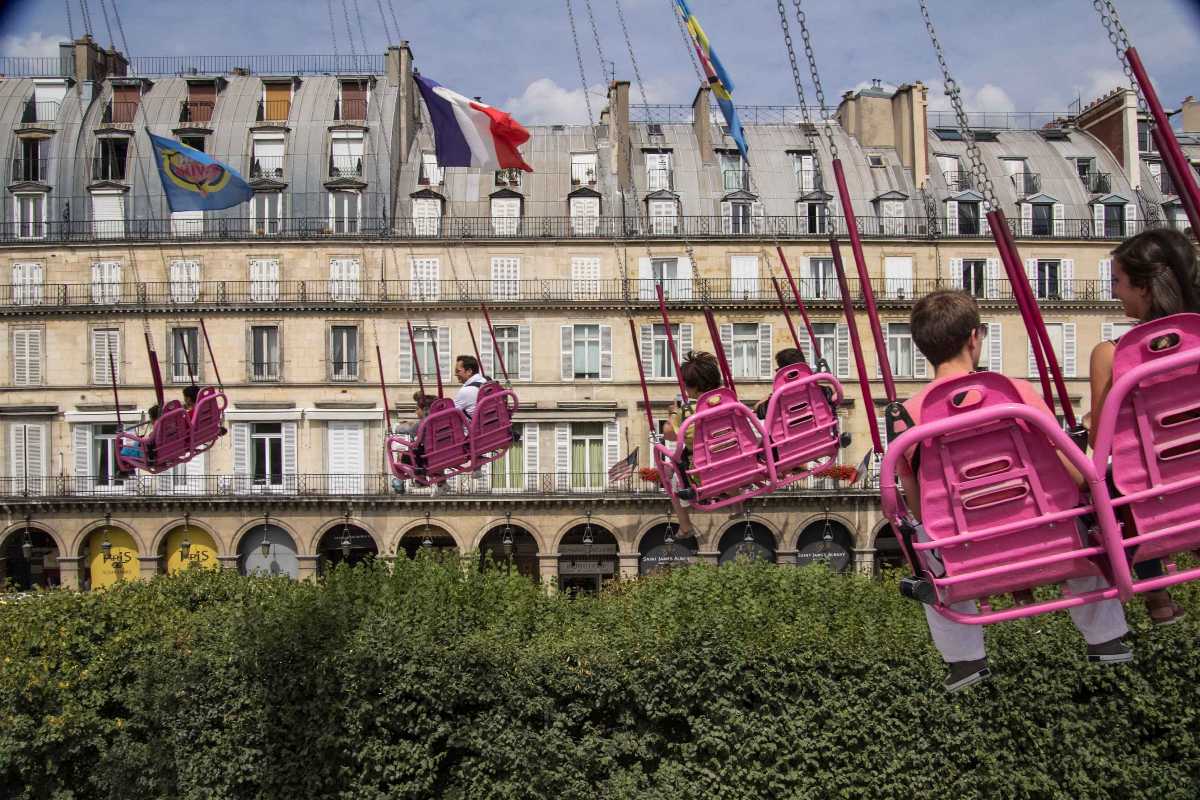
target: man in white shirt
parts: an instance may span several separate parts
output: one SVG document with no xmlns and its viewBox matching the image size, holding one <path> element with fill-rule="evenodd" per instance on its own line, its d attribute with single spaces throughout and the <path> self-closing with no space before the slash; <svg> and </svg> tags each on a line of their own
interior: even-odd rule
<svg viewBox="0 0 1200 800">
<path fill-rule="evenodd" d="M 474 413 L 479 389 L 486 381 L 479 371 L 478 361 L 472 355 L 461 355 L 456 358 L 454 374 L 462 385 L 454 397 L 454 405 L 470 417 Z"/>
</svg>

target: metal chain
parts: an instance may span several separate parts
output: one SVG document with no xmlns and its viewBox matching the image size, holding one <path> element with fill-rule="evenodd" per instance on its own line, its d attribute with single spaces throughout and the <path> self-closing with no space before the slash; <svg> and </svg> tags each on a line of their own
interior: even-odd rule
<svg viewBox="0 0 1200 800">
<path fill-rule="evenodd" d="M 594 127 L 594 118 L 591 105 L 589 89 L 578 38 L 571 0 L 565 0 L 573 43 L 575 50 L 583 94 L 588 115 L 589 127 Z"/>
<path fill-rule="evenodd" d="M 604 52 L 595 17 L 590 0 L 585 0 L 586 9 L 598 54 L 600 61 L 601 76 L 602 82 L 604 81 L 606 57 Z"/>
<path fill-rule="evenodd" d="M 335 62 L 340 62 L 340 57 L 337 45 L 336 27 L 333 6 L 333 0 L 327 0 L 328 13 L 331 32 L 331 41 L 335 58 Z"/>
<path fill-rule="evenodd" d="M 128 46 L 117 4 L 117 0 L 109 0 L 111 5 L 118 32 L 120 36 L 122 44 L 122 48 L 127 58 L 132 62 L 132 58 L 129 54 Z"/>
<path fill-rule="evenodd" d="M 386 18 L 383 7 L 382 0 L 376 0 L 386 39 L 389 45 L 395 40 L 392 35 L 391 30 Z"/>
<path fill-rule="evenodd" d="M 701 83 L 706 83 L 707 79 L 698 62 L 693 44 L 692 39 L 686 28 L 681 12 L 675 0 L 667 0 L 672 9 L 672 15 L 675 19 L 679 31 L 683 40 L 684 45 L 696 74 Z"/>
<path fill-rule="evenodd" d="M 364 56 L 364 62 L 369 51 L 366 40 L 365 33 L 363 26 L 362 15 L 360 9 L 358 0 L 353 0 L 353 4 L 355 9 L 355 14 L 357 26 L 359 30 L 360 40 Z"/>
<path fill-rule="evenodd" d="M 1127 32 L 1122 24 L 1113 0 L 1093 0 L 1093 6 L 1098 13 L 1102 24 L 1115 51 L 1117 57 L 1130 84 L 1138 99 L 1139 110 L 1144 113 L 1148 113 L 1148 108 L 1140 87 L 1134 77 L 1132 69 L 1126 60 L 1125 53 L 1131 46 Z"/>
<path fill-rule="evenodd" d="M 806 56 L 809 63 L 810 73 L 814 88 L 819 111 L 824 119 L 828 119 L 826 112 L 827 106 L 811 41 L 811 36 L 807 24 L 806 15 L 801 6 L 801 0 L 793 0 L 804 46 Z M 839 157 L 836 143 L 830 125 L 824 125 L 823 130 L 830 148 L 832 158 L 836 161 Z"/>
<path fill-rule="evenodd" d="M 398 43 L 401 36 L 401 27 L 398 21 L 392 0 L 387 0 L 389 12 L 392 19 L 392 24 Z"/>
<path fill-rule="evenodd" d="M 73 43 L 75 40 L 71 10 L 70 5 L 70 0 L 64 0 L 64 1 L 70 39 Z"/>
<path fill-rule="evenodd" d="M 92 36 L 93 31 L 89 8 L 86 0 L 80 0 L 80 4 L 85 31 L 88 36 Z"/>
<path fill-rule="evenodd" d="M 350 52 L 351 62 L 358 71 L 358 60 L 356 47 L 354 41 L 347 1 L 341 0 L 341 5 L 343 12 L 348 44 Z"/>
<path fill-rule="evenodd" d="M 804 124 L 804 132 L 810 149 L 815 155 L 818 151 L 815 128 L 807 102 L 806 97 L 787 18 L 785 6 L 783 0 L 777 0 L 777 8 L 780 18 L 780 22 L 788 55 L 803 120 Z"/>
<path fill-rule="evenodd" d="M 970 164 L 970 172 L 984 197 L 985 210 L 1000 209 L 995 192 L 995 188 L 983 164 L 981 153 L 970 128 L 962 102 L 960 88 L 951 74 L 942 48 L 930 16 L 926 0 L 919 0 L 920 9 L 944 79 L 944 91 L 952 104 L 959 130 L 965 144 Z"/>
<path fill-rule="evenodd" d="M 620 0 L 614 0 L 618 17 L 622 30 L 643 104 L 646 107 L 648 119 L 650 114 L 650 108 L 644 86 L 637 60 L 635 55 L 630 36 L 623 12 Z"/>
<path fill-rule="evenodd" d="M 110 43 L 110 47 L 115 48 L 116 44 L 108 14 L 105 0 L 99 0 L 100 6 L 102 12 L 103 18 L 109 38 Z"/>
</svg>

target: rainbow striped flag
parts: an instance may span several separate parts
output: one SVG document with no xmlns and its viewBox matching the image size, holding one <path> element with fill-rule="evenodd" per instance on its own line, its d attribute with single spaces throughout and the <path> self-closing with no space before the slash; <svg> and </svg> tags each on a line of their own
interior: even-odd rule
<svg viewBox="0 0 1200 800">
<path fill-rule="evenodd" d="M 687 28 L 707 79 L 728 126 L 730 135 L 736 144 L 743 158 L 748 162 L 748 149 L 743 130 L 732 99 L 733 84 L 701 26 L 691 11 L 685 0 L 675 0 L 676 9 L 681 16 Z"/>
</svg>

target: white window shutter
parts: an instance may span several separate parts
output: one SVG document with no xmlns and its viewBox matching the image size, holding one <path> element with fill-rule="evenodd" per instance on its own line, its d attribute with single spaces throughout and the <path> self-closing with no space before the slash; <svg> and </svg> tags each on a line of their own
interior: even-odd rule
<svg viewBox="0 0 1200 800">
<path fill-rule="evenodd" d="M 1063 323 L 1063 348 L 1064 352 L 1063 359 L 1064 363 L 1063 368 L 1064 377 L 1072 378 L 1076 377 L 1076 323 Z"/>
<path fill-rule="evenodd" d="M 249 491 L 251 480 L 250 457 L 250 423 L 244 423 L 236 422 L 232 424 L 234 489 L 235 492 L 244 493 Z"/>
<path fill-rule="evenodd" d="M 812 341 L 805 331 L 800 334 L 800 349 L 804 356 L 805 362 L 815 370 L 814 355 L 812 345 Z M 828 360 L 831 354 L 824 354 Z"/>
<path fill-rule="evenodd" d="M 639 290 L 638 295 L 640 300 L 652 300 L 656 299 L 656 295 L 651 258 L 647 257 L 640 257 L 638 262 L 639 266 Z"/>
<path fill-rule="evenodd" d="M 803 300 L 809 300 L 814 298 L 816 283 L 812 272 L 811 257 L 807 256 L 803 256 L 799 259 L 798 266 L 799 272 L 794 276 L 797 281 L 797 287 Z"/>
<path fill-rule="evenodd" d="M 1028 346 L 1028 376 L 1032 378 L 1038 376 L 1037 362 L 1033 350 L 1032 338 L 1029 339 Z"/>
<path fill-rule="evenodd" d="M 681 362 L 684 357 L 694 349 L 694 338 L 693 325 L 690 323 L 684 323 L 679 325 L 679 351 L 678 356 Z"/>
<path fill-rule="evenodd" d="M 74 475 L 78 479 L 87 477 L 91 475 L 91 426 L 87 424 L 76 424 L 73 430 L 73 447 Z M 77 480 L 76 490 L 83 490 L 83 480 Z"/>
<path fill-rule="evenodd" d="M 963 259 L 959 258 L 951 258 L 949 261 L 950 277 L 950 285 L 956 289 L 963 289 L 963 276 L 962 269 Z"/>
<path fill-rule="evenodd" d="M 571 429 L 570 423 L 555 423 L 555 468 L 557 489 L 563 490 L 571 486 L 571 466 L 570 451 Z"/>
<path fill-rule="evenodd" d="M 1093 235 L 1098 238 L 1103 237 L 1105 232 L 1105 209 L 1103 204 L 1099 203 L 1092 204 L 1093 214 Z"/>
<path fill-rule="evenodd" d="M 560 326 L 561 360 L 560 378 L 564 381 L 570 381 L 574 379 L 573 355 L 574 343 L 574 328 L 570 325 Z"/>
<path fill-rule="evenodd" d="M 412 346 L 407 326 L 401 326 L 399 333 L 398 368 L 399 372 L 399 381 L 405 383 L 409 383 L 413 381 L 413 373 Z"/>
<path fill-rule="evenodd" d="M 1062 259 L 1060 266 L 1060 282 L 1062 289 L 1062 296 L 1064 300 L 1070 300 L 1074 299 L 1074 259 Z"/>
<path fill-rule="evenodd" d="M 760 201 L 753 201 L 751 208 L 751 223 L 753 232 L 760 235 L 765 229 L 765 213 L 764 204 Z"/>
<path fill-rule="evenodd" d="M 720 345 L 725 354 L 725 358 L 731 362 L 733 358 L 732 348 L 733 332 L 733 325 L 730 323 L 724 323 L 719 325 Z"/>
<path fill-rule="evenodd" d="M 1137 204 L 1125 204 L 1125 228 L 1124 235 L 1129 238 L 1137 233 Z"/>
<path fill-rule="evenodd" d="M 655 377 L 653 370 L 653 325 L 640 325 L 640 337 L 639 346 L 643 372 L 649 378 Z"/>
<path fill-rule="evenodd" d="M 991 236 L 990 222 L 988 220 L 984 202 L 978 204 L 979 212 L 979 226 L 981 234 L 985 236 Z"/>
<path fill-rule="evenodd" d="M 523 451 L 524 464 L 523 468 L 526 474 L 525 483 L 525 488 L 529 489 L 538 488 L 537 474 L 540 470 L 539 440 L 540 430 L 538 423 L 525 423 L 523 427 L 521 444 Z"/>
<path fill-rule="evenodd" d="M 1066 225 L 1064 204 L 1060 203 L 1054 203 L 1052 210 L 1053 218 L 1052 225 L 1052 229 L 1054 237 L 1062 237 L 1065 235 Z"/>
<path fill-rule="evenodd" d="M 1102 341 L 1109 342 L 1113 340 L 1114 336 L 1114 328 L 1112 322 L 1104 322 L 1102 325 Z"/>
<path fill-rule="evenodd" d="M 92 329 L 92 357 L 93 363 L 92 382 L 97 384 L 120 383 L 121 369 L 118 332 L 110 329 Z M 115 376 L 112 374 L 115 367 Z"/>
<path fill-rule="evenodd" d="M 690 258 L 684 256 L 678 258 L 678 262 L 677 274 L 679 279 L 677 283 L 678 288 L 676 293 L 672 295 L 677 299 L 691 299 L 692 295 L 693 266 Z"/>
<path fill-rule="evenodd" d="M 38 328 L 17 330 L 13 332 L 13 383 L 17 386 L 37 386 L 43 384 L 42 367 L 42 330 Z"/>
<path fill-rule="evenodd" d="M 1035 258 L 1026 259 L 1025 265 L 1027 278 L 1034 289 L 1034 295 L 1036 296 L 1038 268 L 1038 260 Z"/>
<path fill-rule="evenodd" d="M 774 374 L 773 365 L 773 332 L 771 323 L 759 323 L 758 328 L 759 350 L 759 373 L 761 378 L 766 379 L 772 378 Z"/>
<path fill-rule="evenodd" d="M 444 382 L 451 380 L 454 357 L 451 351 L 451 336 L 449 326 L 438 326 L 437 333 L 438 361 L 442 376 Z"/>
<path fill-rule="evenodd" d="M 999 297 L 1000 279 L 999 275 L 1000 271 L 999 262 L 998 258 L 993 257 L 986 260 L 985 271 L 985 297 L 988 299 L 995 299 Z"/>
<path fill-rule="evenodd" d="M 496 379 L 498 375 L 496 360 L 494 356 L 494 345 L 490 330 L 485 322 L 480 327 L 480 356 L 481 362 L 480 367 L 484 375 L 490 379 Z M 506 368 L 511 366 L 506 364 Z"/>
<path fill-rule="evenodd" d="M 1002 330 L 1001 322 L 996 322 L 989 322 L 988 331 L 988 346 L 989 350 L 988 359 L 988 368 L 991 371 L 1003 374 L 1003 353 Z"/>
<path fill-rule="evenodd" d="M 838 323 L 836 330 L 836 373 L 838 378 L 846 378 L 850 377 L 850 352 L 849 331 L 847 323 Z"/>
<path fill-rule="evenodd" d="M 1114 299 L 1112 291 L 1112 258 L 1105 258 L 1099 260 L 1098 269 L 1098 273 L 1099 289 L 1098 296 L 1102 299 L 1110 300 Z"/>
<path fill-rule="evenodd" d="M 913 376 L 916 378 L 926 378 L 928 373 L 928 364 L 927 360 L 913 342 L 912 346 L 913 356 Z"/>
<path fill-rule="evenodd" d="M 607 479 L 607 473 L 617 462 L 619 458 L 619 423 L 616 421 L 605 423 L 604 427 L 605 441 L 605 482 Z"/>
<path fill-rule="evenodd" d="M 732 203 L 728 201 L 721 201 L 722 233 L 729 234 L 732 232 Z"/>
<path fill-rule="evenodd" d="M 1019 204 L 1021 223 L 1021 236 L 1032 236 L 1032 205 L 1026 202 Z"/>
<path fill-rule="evenodd" d="M 605 325 L 600 325 L 600 380 L 612 380 L 612 343 L 611 326 Z"/>
<path fill-rule="evenodd" d="M 532 381 L 532 346 L 531 325 L 523 324 L 518 327 L 518 365 L 517 373 L 520 381 Z M 511 372 L 512 366 L 506 365 Z"/>
<path fill-rule="evenodd" d="M 285 491 L 294 493 L 297 488 L 298 460 L 297 445 L 297 422 L 283 422 L 282 426 L 283 452 L 283 470 Z"/>
<path fill-rule="evenodd" d="M 958 203 L 954 200 L 947 200 L 945 204 L 946 212 L 946 230 L 945 235 L 950 236 L 957 236 L 959 232 L 958 219 Z"/>
</svg>

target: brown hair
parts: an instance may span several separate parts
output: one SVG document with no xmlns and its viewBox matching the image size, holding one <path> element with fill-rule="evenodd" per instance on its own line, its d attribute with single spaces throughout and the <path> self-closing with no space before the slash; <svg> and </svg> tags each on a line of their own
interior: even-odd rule
<svg viewBox="0 0 1200 800">
<path fill-rule="evenodd" d="M 715 356 L 710 353 L 689 351 L 685 356 L 680 367 L 680 373 L 686 386 L 700 393 L 706 392 L 720 387 L 722 383 L 720 368 Z"/>
<path fill-rule="evenodd" d="M 412 396 L 414 401 L 419 408 L 427 408 L 431 405 L 433 401 L 437 399 L 434 395 L 425 394 L 418 390 Z"/>
<path fill-rule="evenodd" d="M 795 364 L 806 364 L 806 360 L 804 355 L 800 348 L 790 347 L 782 349 L 775 354 L 775 359 L 777 368 L 782 369 L 783 367 Z"/>
<path fill-rule="evenodd" d="M 1198 273 L 1195 246 L 1183 233 L 1169 228 L 1157 228 L 1145 231 L 1122 242 L 1112 253 L 1134 287 L 1147 290 L 1149 297 L 1149 310 L 1142 322 L 1181 312 L 1200 312 L 1200 290 L 1197 286 Z"/>
<path fill-rule="evenodd" d="M 473 373 L 479 373 L 479 364 L 475 357 L 471 355 L 460 355 L 456 357 L 456 361 L 460 363 L 464 369 Z"/>
<path fill-rule="evenodd" d="M 910 315 L 911 335 L 914 343 L 927 360 L 935 367 L 959 355 L 967 344 L 971 335 L 981 324 L 978 305 L 971 295 L 961 290 L 938 290 L 926 295 L 916 302 Z"/>
</svg>

